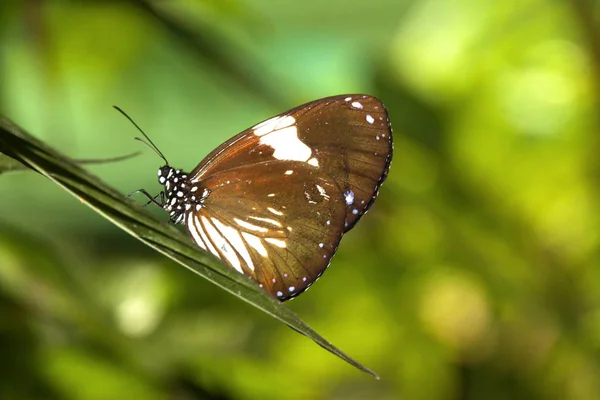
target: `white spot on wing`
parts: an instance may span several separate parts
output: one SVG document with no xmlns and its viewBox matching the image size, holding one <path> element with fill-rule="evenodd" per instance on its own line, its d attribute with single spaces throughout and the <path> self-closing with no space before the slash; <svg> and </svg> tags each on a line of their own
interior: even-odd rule
<svg viewBox="0 0 600 400">
<path fill-rule="evenodd" d="M 293 174 L 294 171 L 292 170 L 287 170 L 285 173 L 285 175 L 289 175 Z"/>
<path fill-rule="evenodd" d="M 268 119 L 256 125 L 252 128 L 254 132 L 255 135 L 260 136 L 270 132 L 275 128 L 277 121 L 280 117 L 274 117 L 269 119 Z"/>
<path fill-rule="evenodd" d="M 367 115 L 366 118 L 366 119 L 369 124 L 373 124 L 375 120 L 374 119 L 371 115 Z"/>
<path fill-rule="evenodd" d="M 325 198 L 328 199 L 330 198 L 327 194 L 324 188 L 317 184 L 315 185 L 318 190 L 320 195 Z"/>
<path fill-rule="evenodd" d="M 276 130 L 284 128 L 290 126 L 296 122 L 292 116 L 278 116 L 267 120 L 253 127 L 254 134 L 258 136 L 262 136 L 270 133 Z"/>
<path fill-rule="evenodd" d="M 319 164 L 317 159 L 313 157 L 313 158 L 310 159 L 306 162 L 309 164 L 316 167 L 319 167 Z"/>
<path fill-rule="evenodd" d="M 266 228 L 262 227 L 251 224 L 245 221 L 241 220 L 237 218 L 234 218 L 234 221 L 239 225 L 244 228 L 253 231 L 262 232 L 266 232 L 269 230 Z"/>
<path fill-rule="evenodd" d="M 273 238 L 266 238 L 265 241 L 275 245 L 276 246 L 282 248 L 286 248 L 287 246 L 286 242 L 282 240 Z"/>
<path fill-rule="evenodd" d="M 267 257 L 267 251 L 265 247 L 264 247 L 260 238 L 254 235 L 250 234 L 246 232 L 242 232 L 242 236 L 250 246 L 254 248 L 261 256 L 266 257 Z"/>
<path fill-rule="evenodd" d="M 277 123 L 275 129 L 277 130 L 293 125 L 296 121 L 294 117 L 288 115 L 286 116 L 280 117 L 280 118 Z"/>
<path fill-rule="evenodd" d="M 352 107 L 357 109 L 361 109 L 363 108 L 362 104 L 356 101 L 352 102 L 351 105 Z"/>
<path fill-rule="evenodd" d="M 260 142 L 273 148 L 274 150 L 273 157 L 279 160 L 285 160 L 306 161 L 311 157 L 312 153 L 311 149 L 298 138 L 296 126 L 290 126 L 282 129 L 275 130 L 261 137 Z"/>
<path fill-rule="evenodd" d="M 282 227 L 282 225 L 277 221 L 273 219 L 258 217 L 253 216 L 249 216 L 249 218 L 269 223 L 274 225 L 278 227 Z"/>
<path fill-rule="evenodd" d="M 273 208 L 269 207 L 267 207 L 267 210 L 276 215 L 280 215 L 279 216 L 283 215 L 283 213 Z"/>
<path fill-rule="evenodd" d="M 354 194 L 352 190 L 347 190 L 349 191 L 344 192 L 345 201 L 347 205 L 350 205 L 354 203 Z"/>
</svg>

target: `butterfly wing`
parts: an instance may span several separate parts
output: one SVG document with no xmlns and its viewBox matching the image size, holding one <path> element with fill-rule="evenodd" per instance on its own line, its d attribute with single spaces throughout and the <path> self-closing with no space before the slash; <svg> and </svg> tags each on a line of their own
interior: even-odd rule
<svg viewBox="0 0 600 400">
<path fill-rule="evenodd" d="M 336 182 L 327 174 L 304 162 L 272 160 L 227 169 L 212 173 L 204 180 L 198 182 L 198 192 L 206 193 L 202 206 L 187 211 L 185 222 L 186 230 L 199 246 L 211 252 L 240 272 L 255 279 L 263 288 L 282 301 L 301 293 L 321 275 L 328 265 L 342 237 L 344 221 L 346 217 L 342 194 Z"/>
<path fill-rule="evenodd" d="M 207 156 L 190 174 L 193 181 L 199 181 L 211 175 L 244 165 L 250 165 L 274 160 L 304 162 L 308 167 L 316 169 L 330 176 L 338 186 L 343 196 L 346 215 L 343 224 L 344 233 L 350 230 L 369 208 L 377 196 L 380 186 L 386 178 L 393 152 L 393 143 L 387 110 L 377 98 L 365 95 L 342 95 L 322 99 L 305 104 L 260 123 L 244 131 L 223 144 Z"/>
</svg>

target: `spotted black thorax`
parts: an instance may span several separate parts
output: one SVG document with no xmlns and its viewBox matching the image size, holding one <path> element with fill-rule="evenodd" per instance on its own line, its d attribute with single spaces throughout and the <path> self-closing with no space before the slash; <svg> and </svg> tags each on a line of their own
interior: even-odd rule
<svg viewBox="0 0 600 400">
<path fill-rule="evenodd" d="M 208 191 L 202 191 L 202 196 L 196 195 L 199 189 L 197 185 L 190 185 L 187 173 L 175 169 L 168 165 L 165 165 L 158 170 L 158 177 L 159 183 L 164 185 L 165 189 L 163 193 L 164 199 L 162 206 L 165 210 L 169 212 L 170 220 L 174 223 L 184 224 L 185 220 L 185 212 L 194 207 L 198 210 L 202 207 L 202 203 L 208 195 Z"/>
</svg>

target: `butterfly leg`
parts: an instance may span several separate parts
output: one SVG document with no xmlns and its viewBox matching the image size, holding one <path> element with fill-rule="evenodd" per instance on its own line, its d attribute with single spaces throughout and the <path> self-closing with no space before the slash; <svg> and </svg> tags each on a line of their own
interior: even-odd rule
<svg viewBox="0 0 600 400">
<path fill-rule="evenodd" d="M 162 207 L 162 206 L 164 203 L 164 194 L 165 193 L 161 192 L 155 196 L 145 204 L 144 203 L 144 207 L 145 207 L 152 203 L 156 204 Z M 159 202 L 156 201 L 156 198 L 160 196 L 161 197 L 161 201 Z"/>
<path fill-rule="evenodd" d="M 134 195 L 134 194 L 141 193 L 146 196 L 149 200 L 149 202 L 144 205 L 144 207 L 151 203 L 153 203 L 162 208 L 164 203 L 164 192 L 160 192 L 158 195 L 154 196 L 150 195 L 147 191 L 143 189 L 140 189 L 133 192 L 132 192 L 126 196 L 128 198 Z M 155 199 L 159 196 L 161 197 L 161 201 L 160 202 Z"/>
</svg>

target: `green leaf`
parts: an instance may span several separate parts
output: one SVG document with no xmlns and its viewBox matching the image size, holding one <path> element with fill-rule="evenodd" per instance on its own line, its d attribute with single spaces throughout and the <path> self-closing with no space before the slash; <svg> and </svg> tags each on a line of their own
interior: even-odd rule
<svg viewBox="0 0 600 400">
<path fill-rule="evenodd" d="M 319 345 L 359 369 L 379 379 L 376 373 L 352 359 L 323 338 L 305 323 L 294 313 L 247 278 L 225 265 L 221 261 L 197 247 L 181 232 L 174 227 L 156 219 L 135 203 L 127 199 L 121 194 L 87 172 L 73 161 L 59 153 L 24 131 L 0 115 L 0 152 L 7 156 L 0 156 L 0 172 L 14 168 L 14 161 L 7 162 L 8 156 L 45 176 L 100 214 L 131 235 L 195 273 L 284 323 L 298 332 L 310 338 Z"/>
</svg>

